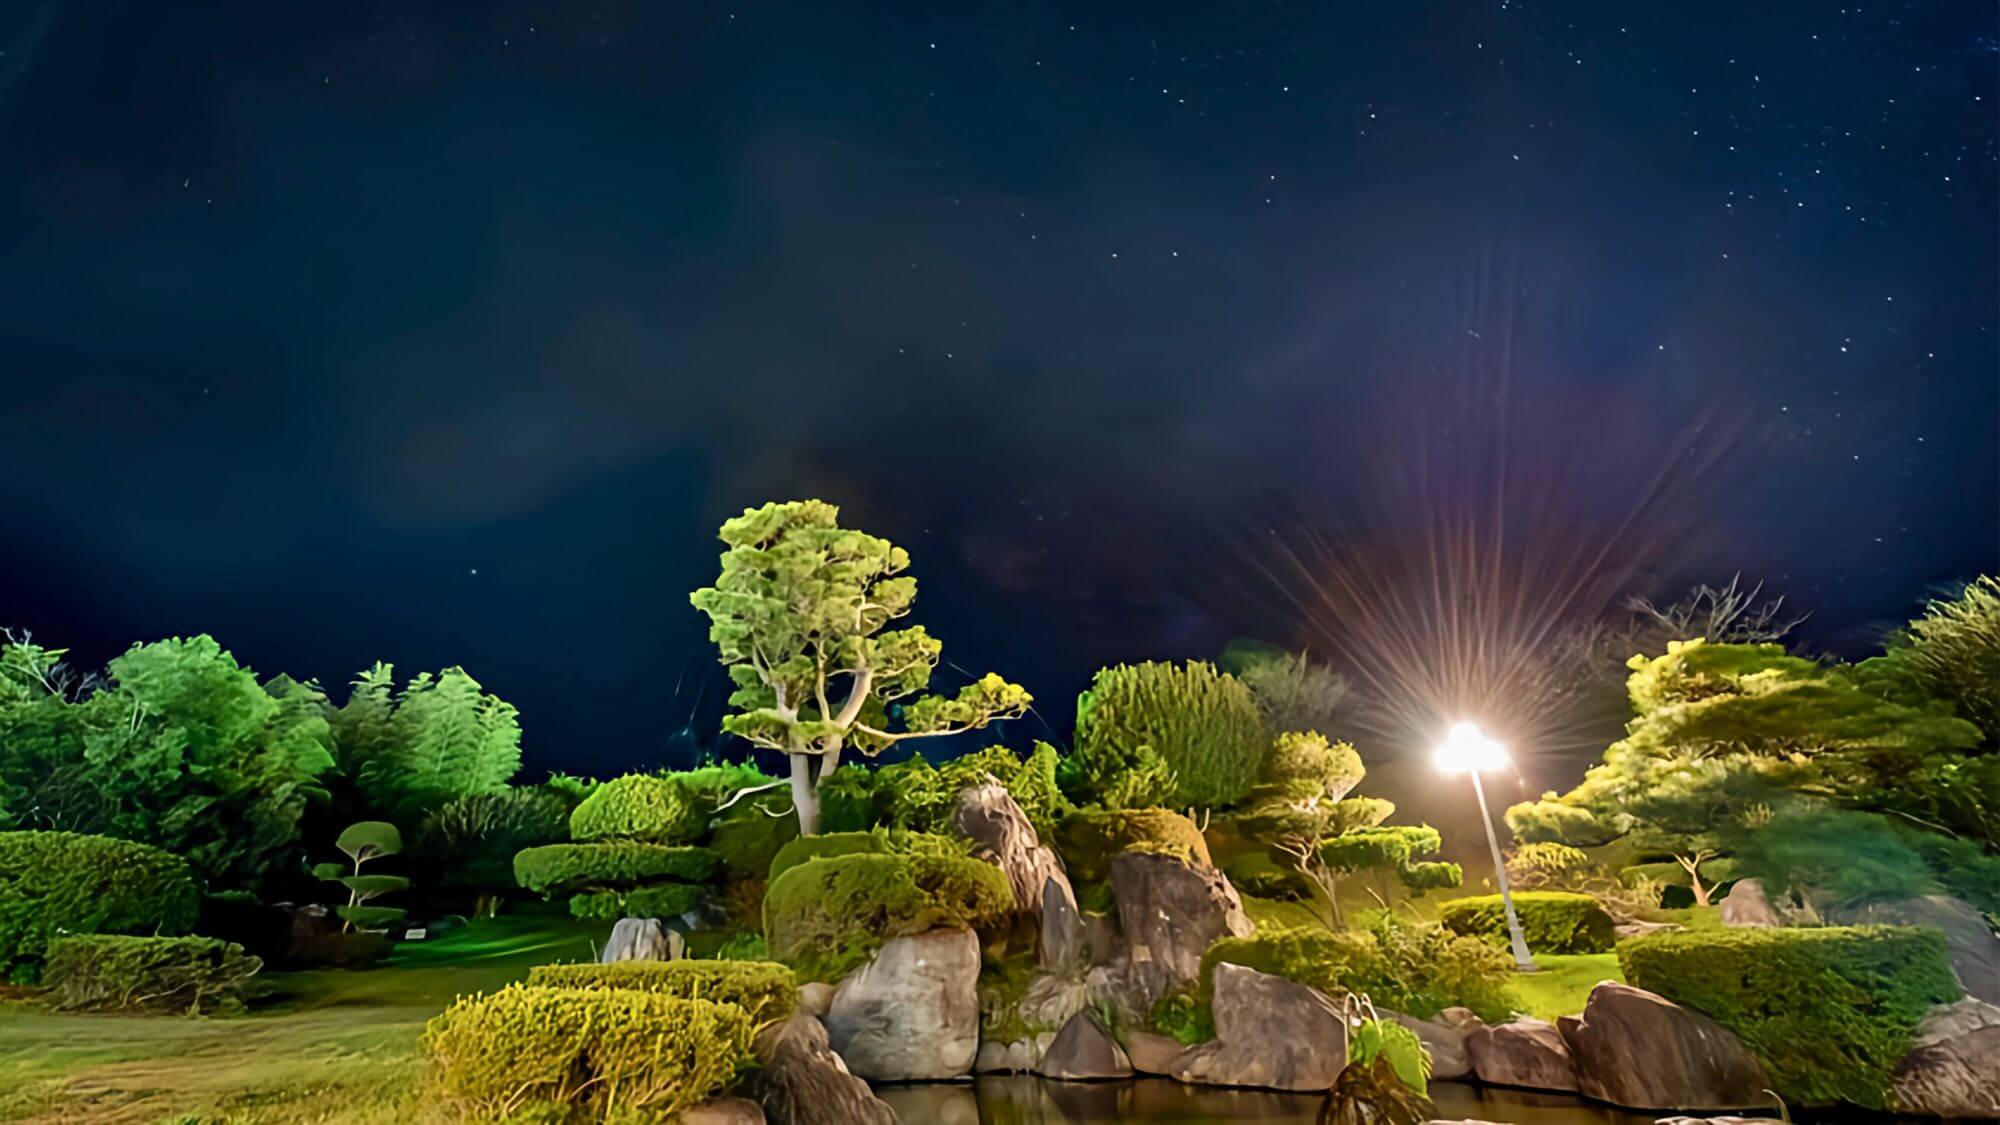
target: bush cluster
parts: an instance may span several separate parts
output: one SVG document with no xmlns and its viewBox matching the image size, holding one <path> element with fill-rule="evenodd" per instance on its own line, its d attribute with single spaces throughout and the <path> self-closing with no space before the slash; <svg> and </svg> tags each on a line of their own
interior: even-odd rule
<svg viewBox="0 0 2000 1125">
<path fill-rule="evenodd" d="M 1947 959 L 1944 937 L 1933 930 L 1899 927 L 1762 928 L 1739 928 L 1666 932 L 1625 940 L 1617 949 L 1627 981 L 1711 1017 L 1738 1034 L 1764 1065 L 1778 1093 L 1790 1100 L 1816 1104 L 1843 1101 L 1872 1109 L 1888 1105 L 1891 1073 L 1907 1051 L 1916 1025 L 1931 1005 L 1956 1000 L 1962 992 Z"/>
<path fill-rule="evenodd" d="M 626 917 L 653 918 L 671 918 L 697 910 L 709 901 L 708 889 L 697 885 L 680 883 L 660 883 L 639 887 L 581 892 L 570 897 L 569 906 L 572 915 L 581 919 L 614 921 Z"/>
<path fill-rule="evenodd" d="M 60 934 L 184 934 L 196 923 L 200 902 L 191 867 L 185 860 L 157 848 L 113 838 L 59 832 L 0 832 L 0 974 L 12 974 L 18 964 L 40 961 L 50 940 Z"/>
<path fill-rule="evenodd" d="M 514 859 L 515 878 L 524 888 L 543 893 L 572 891 L 580 888 L 668 879 L 697 884 L 712 879 L 722 863 L 719 855 L 710 849 L 692 846 L 673 846 L 621 840 L 578 844 L 555 844 L 522 850 Z"/>
<path fill-rule="evenodd" d="M 1432 1018 L 1447 1006 L 1465 1006 L 1487 1018 L 1504 1018 L 1509 1006 L 1506 991 L 1512 965 L 1505 955 L 1481 940 L 1451 933 L 1438 926 L 1402 923 L 1385 914 L 1376 916 L 1367 929 L 1335 932 L 1316 927 L 1264 926 L 1250 937 L 1218 939 L 1203 956 L 1200 995 L 1207 996 L 1216 963 L 1234 963 L 1311 986 L 1334 997 L 1349 993 L 1367 995 L 1376 1005 L 1422 1018 Z"/>
<path fill-rule="evenodd" d="M 1203 834 L 1189 817 L 1165 808 L 1082 809 L 1064 818 L 1059 830 L 1060 850 L 1075 881 L 1092 883 L 1108 877 L 1111 860 L 1126 850 L 1142 850 L 1174 855 L 1187 861 L 1212 862 Z"/>
<path fill-rule="evenodd" d="M 543 965 L 532 968 L 527 983 L 531 986 L 576 989 L 629 989 L 732 1005 L 742 1009 L 756 1026 L 790 1016 L 796 1005 L 796 982 L 792 969 L 780 963 L 765 961 L 683 960 L 666 961 L 635 960 L 605 964 L 588 963 Z"/>
<path fill-rule="evenodd" d="M 588 1113 L 591 1120 L 619 1120 L 631 1116 L 668 1118 L 713 1096 L 726 1087 L 750 1057 L 754 1024 L 742 1008 L 641 989 L 539 987 L 516 984 L 495 993 L 464 998 L 427 1023 L 422 1044 L 433 1065 L 432 1079 L 439 1092 L 479 1116 L 500 1117 Z"/>
<path fill-rule="evenodd" d="M 1025 760 L 1005 746 L 993 746 L 935 765 L 920 755 L 873 771 L 857 765 L 840 768 L 822 788 L 822 831 L 863 831 L 878 825 L 930 833 L 950 833 L 959 794 L 991 777 L 1005 787 L 1039 834 L 1047 838 L 1069 806 L 1057 783 L 1058 753 L 1048 743 L 1039 743 Z"/>
<path fill-rule="evenodd" d="M 1081 796 L 1112 806 L 1133 807 L 1166 803 L 1178 807 L 1222 807 L 1241 799 L 1257 782 L 1269 738 L 1254 699 L 1243 683 L 1202 661 L 1179 665 L 1152 662 L 1101 669 L 1078 702 L 1074 754 L 1068 764 L 1070 780 Z"/>
<path fill-rule="evenodd" d="M 1593 896 L 1553 891 L 1522 891 L 1512 896 L 1526 942 L 1532 952 L 1559 954 L 1585 954 L 1610 952 L 1616 940 L 1614 919 Z M 1440 920 L 1451 931 L 1505 944 L 1508 939 L 1502 899 L 1497 894 L 1454 899 L 1440 905 Z"/>
<path fill-rule="evenodd" d="M 978 928 L 1004 921 L 1013 910 L 1013 894 L 1005 874 L 992 864 L 959 855 L 856 853 L 810 860 L 786 868 L 769 883 L 764 904 L 764 933 L 771 954 L 795 968 L 808 980 L 835 980 L 867 960 L 885 939 L 943 928 Z"/>
<path fill-rule="evenodd" d="M 245 985 L 263 967 L 260 958 L 246 954 L 240 945 L 206 937 L 147 937 L 99 934 L 58 937 L 48 945 L 43 982 L 54 1005 L 67 1010 L 114 1011 L 127 1010 L 199 1013 L 217 1010 L 241 1010 Z"/>
<path fill-rule="evenodd" d="M 699 804 L 679 781 L 654 775 L 631 774 L 601 784 L 573 810 L 570 817 L 570 834 L 573 840 L 584 842 L 612 839 L 626 839 L 658 844 L 682 844 L 698 838 L 706 829 L 705 818 Z"/>
</svg>

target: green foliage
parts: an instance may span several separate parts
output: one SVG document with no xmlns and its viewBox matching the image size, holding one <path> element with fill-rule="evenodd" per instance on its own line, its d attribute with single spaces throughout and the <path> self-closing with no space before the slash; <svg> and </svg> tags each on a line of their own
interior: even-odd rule
<svg viewBox="0 0 2000 1125">
<path fill-rule="evenodd" d="M 662 845 L 623 840 L 593 843 L 548 845 L 523 850 L 514 859 L 514 877 L 523 888 L 540 893 L 563 893 L 585 888 L 601 888 L 663 879 L 695 883 L 709 882 L 721 867 L 721 857 L 713 850 L 704 847 Z"/>
<path fill-rule="evenodd" d="M 433 811 L 422 823 L 415 848 L 436 872 L 437 881 L 447 887 L 468 888 L 492 895 L 515 887 L 512 871 L 513 858 L 519 851 L 566 840 L 572 804 L 562 796 L 542 787 L 522 787 L 499 793 L 478 793 L 458 797 Z"/>
<path fill-rule="evenodd" d="M 642 774 L 629 774 L 598 786 L 570 815 L 570 833 L 574 840 L 585 842 L 611 839 L 628 839 L 660 844 L 680 844 L 695 840 L 706 830 L 705 816 L 680 782 L 671 778 Z"/>
<path fill-rule="evenodd" d="M 1063 819 L 1058 832 L 1059 848 L 1073 878 L 1080 882 L 1096 882 L 1108 877 L 1112 860 L 1120 853 L 1135 849 L 1173 855 L 1192 862 L 1211 863 L 1210 853 L 1202 833 L 1189 817 L 1165 808 L 1130 808 L 1108 809 L 1079 809 Z"/>
<path fill-rule="evenodd" d="M 1306 897 L 1308 890 L 1303 876 L 1295 868 L 1279 863 L 1263 850 L 1238 854 L 1224 865 L 1224 871 L 1233 886 L 1244 895 L 1265 899 L 1296 900 Z"/>
<path fill-rule="evenodd" d="M 1182 665 L 1150 662 L 1101 669 L 1078 702 L 1074 756 L 1082 789 L 1109 807 L 1169 803 L 1176 807 L 1223 807 L 1243 798 L 1257 780 L 1268 738 L 1254 700 L 1242 682 L 1201 661 Z M 1172 791 L 1161 794 L 1161 767 L 1172 779 Z"/>
<path fill-rule="evenodd" d="M 992 674 L 978 677 L 952 697 L 926 693 L 942 647 L 920 627 L 888 631 L 887 625 L 910 612 L 917 590 L 906 551 L 881 538 L 838 526 L 838 507 L 816 500 L 767 504 L 725 522 L 719 535 L 726 546 L 716 586 L 694 591 L 689 601 L 711 620 L 710 635 L 736 687 L 723 729 L 757 746 L 793 755 L 793 769 L 807 784 L 795 795 L 803 833 L 816 831 L 818 807 L 813 795 L 847 746 L 872 754 L 900 740 L 960 733 L 1024 713 L 1032 699 L 1025 690 Z"/>
<path fill-rule="evenodd" d="M 1311 731 L 1331 728 L 1338 719 L 1339 710 L 1349 694 L 1349 685 L 1337 672 L 1302 653 L 1290 653 L 1275 647 L 1232 642 L 1219 661 L 1223 669 L 1241 680 L 1250 693 L 1268 731 Z"/>
<path fill-rule="evenodd" d="M 407 917 L 407 911 L 398 907 L 372 906 L 362 903 L 349 903 L 335 907 L 335 914 L 354 929 L 369 933 L 378 933 L 390 930 Z"/>
<path fill-rule="evenodd" d="M 1362 1020 L 1350 1029 L 1348 1048 L 1349 1062 L 1371 1068 L 1378 1059 L 1386 1058 L 1397 1079 L 1420 1095 L 1427 1096 L 1432 1067 L 1431 1056 L 1415 1032 L 1403 1025 L 1390 1020 L 1376 1018 Z"/>
<path fill-rule="evenodd" d="M 1715 929 L 1657 933 L 1619 943 L 1619 959 L 1627 981 L 1709 1016 L 1738 1034 L 1764 1065 L 1778 1093 L 1791 1101 L 1819 1104 L 1841 1101 L 1879 1110 L 1888 1106 L 1890 1074 L 1907 1052 L 1915 1026 L 1930 1006 L 1958 999 L 1961 989 L 1948 963 L 1942 935 L 1930 930 L 1898 927 L 1845 927 L 1839 928 Z"/>
<path fill-rule="evenodd" d="M 796 982 L 791 968 L 771 961 L 682 960 L 667 961 L 634 960 L 604 964 L 591 963 L 543 965 L 531 968 L 527 983 L 532 986 L 574 989 L 634 989 L 689 999 L 702 999 L 743 1009 L 755 1027 L 790 1016 L 796 1005 Z"/>
<path fill-rule="evenodd" d="M 1211 985 L 1214 965 L 1227 961 L 1318 988 L 1329 995 L 1362 994 L 1378 1004 L 1421 1018 L 1431 1018 L 1448 1006 L 1465 1006 L 1487 1018 L 1504 1017 L 1509 1007 L 1506 991 L 1512 966 L 1506 955 L 1478 940 L 1455 935 L 1436 925 L 1402 923 L 1385 913 L 1373 918 L 1367 929 L 1336 932 L 1317 927 L 1263 927 L 1249 938 L 1226 937 L 1215 942 L 1203 956 L 1201 986 L 1204 996 Z"/>
<path fill-rule="evenodd" d="M 1274 738 L 1262 768 L 1260 784 L 1291 797 L 1306 796 L 1325 801 L 1338 801 L 1347 796 L 1365 776 L 1365 768 L 1358 753 L 1347 742 L 1331 742 L 1316 731 L 1287 730 Z"/>
<path fill-rule="evenodd" d="M 1060 757 L 1051 745 L 1040 741 L 1025 761 L 1005 746 L 993 746 L 935 765 L 920 755 L 870 772 L 858 767 L 843 767 L 822 786 L 822 829 L 829 831 L 863 830 L 879 825 L 930 833 L 954 832 L 952 820 L 960 792 L 984 783 L 989 777 L 1004 786 L 1040 834 L 1047 837 L 1070 806 L 1056 783 Z"/>
<path fill-rule="evenodd" d="M 789 869 L 807 861 L 856 854 L 887 854 L 900 850 L 891 841 L 888 830 L 827 833 L 815 836 L 797 837 L 779 849 L 767 869 L 766 879 L 774 882 Z"/>
<path fill-rule="evenodd" d="M 865 852 L 815 859 L 785 868 L 769 882 L 764 905 L 764 933 L 770 952 L 809 979 L 833 980 L 867 960 L 885 939 L 943 928 L 981 928 L 1001 922 L 1013 911 L 1013 896 L 1005 874 L 995 866 L 969 857 L 926 854 L 886 854 Z"/>
<path fill-rule="evenodd" d="M 723 860 L 727 880 L 733 883 L 758 882 L 767 878 L 771 862 L 785 845 L 799 838 L 797 818 L 789 812 L 789 793 L 775 792 L 747 798 L 729 809 L 711 830 L 707 843 Z"/>
<path fill-rule="evenodd" d="M 1163 995 L 1153 1005 L 1148 1017 L 1151 1030 L 1174 1039 L 1186 1047 L 1212 1040 L 1215 1036 L 1211 1007 L 1194 988 L 1173 990 Z"/>
<path fill-rule="evenodd" d="M 353 824 L 342 831 L 335 841 L 335 846 L 358 867 L 369 859 L 398 854 L 402 851 L 401 834 L 394 824 L 378 821 L 365 821 Z"/>
<path fill-rule="evenodd" d="M 436 674 L 420 673 L 391 701 L 393 666 L 379 663 L 356 680 L 347 705 L 332 714 L 335 732 L 354 744 L 340 746 L 340 758 L 355 770 L 358 786 L 373 807 L 386 810 L 407 823 L 416 823 L 425 812 L 468 794 L 503 792 L 520 765 L 520 730 L 516 708 L 489 693 L 461 667 L 449 667 Z"/>
<path fill-rule="evenodd" d="M 1588 895 L 1554 891 L 1521 891 L 1511 896 L 1530 951 L 1560 954 L 1602 953 L 1611 951 L 1616 940 L 1614 920 L 1596 899 Z M 1480 937 L 1503 944 L 1508 940 L 1502 900 L 1497 894 L 1462 898 L 1444 902 L 1440 908 L 1440 922 L 1455 933 Z"/>
<path fill-rule="evenodd" d="M 384 932 L 404 919 L 408 913 L 401 908 L 365 905 L 379 896 L 409 889 L 410 879 L 399 876 L 362 873 L 362 867 L 371 860 L 399 854 L 402 846 L 401 834 L 393 824 L 377 821 L 365 821 L 351 825 L 340 833 L 335 846 L 349 857 L 353 871 L 345 872 L 336 864 L 319 864 L 312 869 L 317 878 L 342 884 L 350 893 L 349 902 L 337 907 L 335 912 L 351 928 L 372 932 Z"/>
<path fill-rule="evenodd" d="M 614 889 L 579 893 L 569 899 L 569 909 L 574 916 L 582 919 L 615 920 L 626 917 L 671 918 L 697 910 L 708 901 L 709 893 L 705 887 L 683 883 L 658 883 L 627 889 Z"/>
<path fill-rule="evenodd" d="M 1913 621 L 1890 644 L 1889 658 L 1906 667 L 1929 692 L 1953 704 L 1959 713 L 1983 730 L 1988 747 L 2000 745 L 2000 579 L 1990 575 L 1978 578 L 1961 589 L 1955 597 L 1927 602 L 1922 616 Z"/>
<path fill-rule="evenodd" d="M 498 1118 L 524 1112 L 571 1114 L 590 1120 L 666 1119 L 723 1091 L 751 1057 L 752 1020 L 737 1006 L 637 989 L 568 989 L 514 985 L 495 993 L 461 999 L 427 1024 L 422 1041 L 437 1092 L 475 1115 Z"/>
<path fill-rule="evenodd" d="M 194 1014 L 215 1010 L 241 1010 L 245 985 L 262 967 L 260 959 L 246 954 L 240 945 L 203 937 L 145 937 L 101 934 L 58 937 L 49 944 L 43 982 L 53 1005 L 66 1010 L 111 1011 L 167 1011 Z"/>
<path fill-rule="evenodd" d="M 159 849 L 119 839 L 59 832 L 0 832 L 0 978 L 21 964 L 39 961 L 52 939 L 65 934 L 183 934 L 195 924 L 199 908 L 199 892 L 187 861 Z"/>
<path fill-rule="evenodd" d="M 1462 872 L 1458 865 L 1444 862 L 1420 861 L 1416 857 L 1438 851 L 1442 847 L 1440 833 L 1428 826 L 1390 826 L 1358 829 L 1326 840 L 1319 848 L 1319 859 L 1329 870 L 1342 874 L 1381 869 L 1393 870 L 1408 888 L 1417 892 L 1458 886 L 1462 881 Z"/>
</svg>

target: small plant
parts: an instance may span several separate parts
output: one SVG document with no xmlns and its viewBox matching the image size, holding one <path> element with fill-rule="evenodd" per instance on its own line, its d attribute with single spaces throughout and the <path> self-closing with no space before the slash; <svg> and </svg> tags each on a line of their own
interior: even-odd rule
<svg viewBox="0 0 2000 1125">
<path fill-rule="evenodd" d="M 349 826 L 336 838 L 336 847 L 350 859 L 351 870 L 338 863 L 323 863 L 314 867 L 314 874 L 323 880 L 342 884 L 350 893 L 349 903 L 336 907 L 336 914 L 344 920 L 343 931 L 385 932 L 407 917 L 407 911 L 400 908 L 367 905 L 371 900 L 383 895 L 406 890 L 411 883 L 407 877 L 364 873 L 362 868 L 368 861 L 400 853 L 403 847 L 400 832 L 393 824 L 380 821 L 362 821 Z"/>
<path fill-rule="evenodd" d="M 240 945 L 204 937 L 147 937 L 116 935 L 77 935 L 57 938 L 50 944 L 44 978 L 51 1002 L 64 1010 L 182 1012 L 192 1015 L 212 1011 L 241 1011 L 245 985 L 262 967 L 261 959 L 246 954 Z"/>
</svg>

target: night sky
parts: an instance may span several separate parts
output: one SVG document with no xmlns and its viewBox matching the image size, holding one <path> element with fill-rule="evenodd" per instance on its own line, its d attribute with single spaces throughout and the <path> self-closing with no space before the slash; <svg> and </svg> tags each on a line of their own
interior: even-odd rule
<svg viewBox="0 0 2000 1125">
<path fill-rule="evenodd" d="M 2000 568 L 2000 395 L 1996 395 L 1996 21 L 1992 3 L 1469 3 L 909 6 L 601 3 L 0 3 L 0 529 L 0 619 L 96 664 L 135 640 L 209 631 L 255 668 L 340 685 L 376 658 L 410 672 L 458 663 L 522 709 L 530 768 L 596 772 L 663 763 L 699 692 L 712 731 L 721 681 L 687 592 L 713 578 L 718 520 L 760 501 L 815 494 L 911 549 L 922 588 L 916 617 L 945 642 L 946 684 L 990 667 L 1026 684 L 1060 732 L 1091 668 L 1121 659 L 1209 657 L 1235 635 L 1301 640 L 1239 548 L 1278 518 L 1390 537 L 1422 524 L 1405 483 L 1419 465 L 1468 496 L 1503 462 L 1567 517 L 1529 519 L 1525 534 L 1588 541 L 1678 449 L 1700 444 L 1704 468 L 1671 472 L 1649 547 L 1617 580 L 1644 594 L 1741 571 L 1810 612 L 1809 645 L 1858 656 L 1938 584 Z"/>
</svg>

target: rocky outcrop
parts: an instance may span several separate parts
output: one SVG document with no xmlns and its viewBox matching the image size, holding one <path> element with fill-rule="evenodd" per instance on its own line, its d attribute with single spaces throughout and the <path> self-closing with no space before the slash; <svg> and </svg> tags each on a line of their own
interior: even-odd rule
<svg viewBox="0 0 2000 1125">
<path fill-rule="evenodd" d="M 1005 1042 L 988 1038 L 982 1040 L 972 1068 L 977 1075 L 1031 1072 L 1036 1068 L 1054 1041 L 1055 1032 L 1038 1032 L 1021 1039 Z"/>
<path fill-rule="evenodd" d="M 1213 1085 L 1258 1087 L 1295 1091 L 1323 1091 L 1331 1088 L 1347 1061 L 1347 1027 L 1334 1003 L 1314 988 L 1240 966 L 1222 962 L 1214 967 L 1212 1008 L 1217 1039 L 1188 1049 L 1172 1064 L 1171 1075 L 1181 1081 Z"/>
<path fill-rule="evenodd" d="M 953 814 L 954 827 L 977 844 L 974 854 L 996 864 L 1008 877 L 1018 912 L 1037 919 L 1041 936 L 1039 943 L 1044 967 L 1052 969 L 1080 969 L 1084 955 L 1082 924 L 1073 889 L 1054 850 L 1040 842 L 1034 827 L 1007 789 L 989 777 L 985 783 L 960 791 Z"/>
<path fill-rule="evenodd" d="M 685 941 L 679 933 L 663 927 L 658 919 L 628 917 L 617 920 L 600 954 L 600 963 L 610 963 L 631 960 L 673 960 L 683 956 Z"/>
<path fill-rule="evenodd" d="M 1111 963 L 1090 970 L 1090 995 L 1111 1003 L 1123 1018 L 1136 1022 L 1146 1017 L 1160 996 L 1197 980 L 1202 955 L 1211 943 L 1224 936 L 1247 936 L 1255 932 L 1236 892 L 1219 870 L 1205 863 L 1190 863 L 1172 855 L 1129 851 L 1116 856 L 1111 863 L 1111 883 L 1120 929 L 1121 955 Z"/>
<path fill-rule="evenodd" d="M 1470 1018 L 1470 1023 L 1451 1024 L 1437 1020 L 1426 1020 L 1385 1009 L 1378 1009 L 1379 1016 L 1402 1025 L 1415 1033 L 1432 1058 L 1432 1078 L 1440 1080 L 1451 1080 L 1466 1077 L 1471 1071 L 1471 1064 L 1465 1046 L 1466 1035 L 1472 1026 L 1484 1026 L 1477 1016 L 1464 1009 L 1455 1009 Z"/>
<path fill-rule="evenodd" d="M 677 1120 L 678 1125 L 766 1125 L 767 1117 L 757 1102 L 743 1098 L 728 1097 L 713 1100 L 682 1111 Z"/>
<path fill-rule="evenodd" d="M 1770 928 L 1781 926 L 1784 921 L 1771 902 L 1760 880 L 1752 878 L 1737 881 L 1720 903 L 1720 914 L 1723 925 L 1731 927 Z"/>
<path fill-rule="evenodd" d="M 1134 1072 L 1124 1049 L 1088 1012 L 1077 1012 L 1062 1028 L 1035 1069 L 1042 1077 L 1063 1080 L 1104 1080 L 1130 1078 Z"/>
<path fill-rule="evenodd" d="M 968 1074 L 978 1051 L 979 1019 L 976 986 L 980 965 L 980 942 L 970 930 L 941 930 L 887 941 L 870 962 L 840 982 L 824 1020 L 831 1043 L 853 1073 L 871 1081 L 947 1080 Z"/>
<path fill-rule="evenodd" d="M 1844 924 L 1882 924 L 1930 927 L 1942 931 L 1946 938 L 1948 958 L 1967 995 L 1994 1004 L 2000 1004 L 2000 940 L 1979 910 L 1960 900 L 1946 895 L 1928 895 L 1871 904 L 1829 914 L 1829 920 Z"/>
<path fill-rule="evenodd" d="M 764 1028 L 756 1039 L 755 1052 L 760 1065 L 749 1075 L 749 1089 L 773 1125 L 898 1125 L 896 1114 L 873 1094 L 866 1082 L 852 1074 L 830 1044 L 826 1027 L 810 1015 L 800 1014 Z"/>
<path fill-rule="evenodd" d="M 1557 1027 L 1539 1019 L 1523 1018 L 1502 1024 L 1476 1027 L 1467 1034 L 1465 1044 L 1473 1074 L 1481 1083 L 1560 1092 L 1577 1092 L 1577 1074 L 1568 1048 Z"/>
<path fill-rule="evenodd" d="M 2000 1007 L 1969 996 L 1953 1004 L 1935 1006 L 1918 1026 L 1911 1050 L 1895 1071 L 1892 1083 L 1896 1107 L 1906 1113 L 1952 1118 L 2000 1118 Z"/>
<path fill-rule="evenodd" d="M 797 1009 L 820 1018 L 825 1016 L 830 1009 L 836 991 L 835 986 L 822 982 L 809 982 L 798 986 L 797 993 Z"/>
<path fill-rule="evenodd" d="M 1655 994 L 1620 983 L 1606 981 L 1593 988 L 1581 1017 L 1563 1017 L 1557 1025 L 1575 1068 L 1577 1088 L 1583 1095 L 1629 1108 L 1697 1110 L 1738 1109 L 1768 1104 L 1766 1073 L 1736 1035 L 1707 1017 L 1687 1010 Z"/>
<path fill-rule="evenodd" d="M 1173 1064 L 1185 1050 L 1184 1045 L 1172 1037 L 1137 1029 L 1120 1029 L 1119 1040 L 1134 1071 L 1146 1075 L 1171 1076 Z"/>
</svg>

